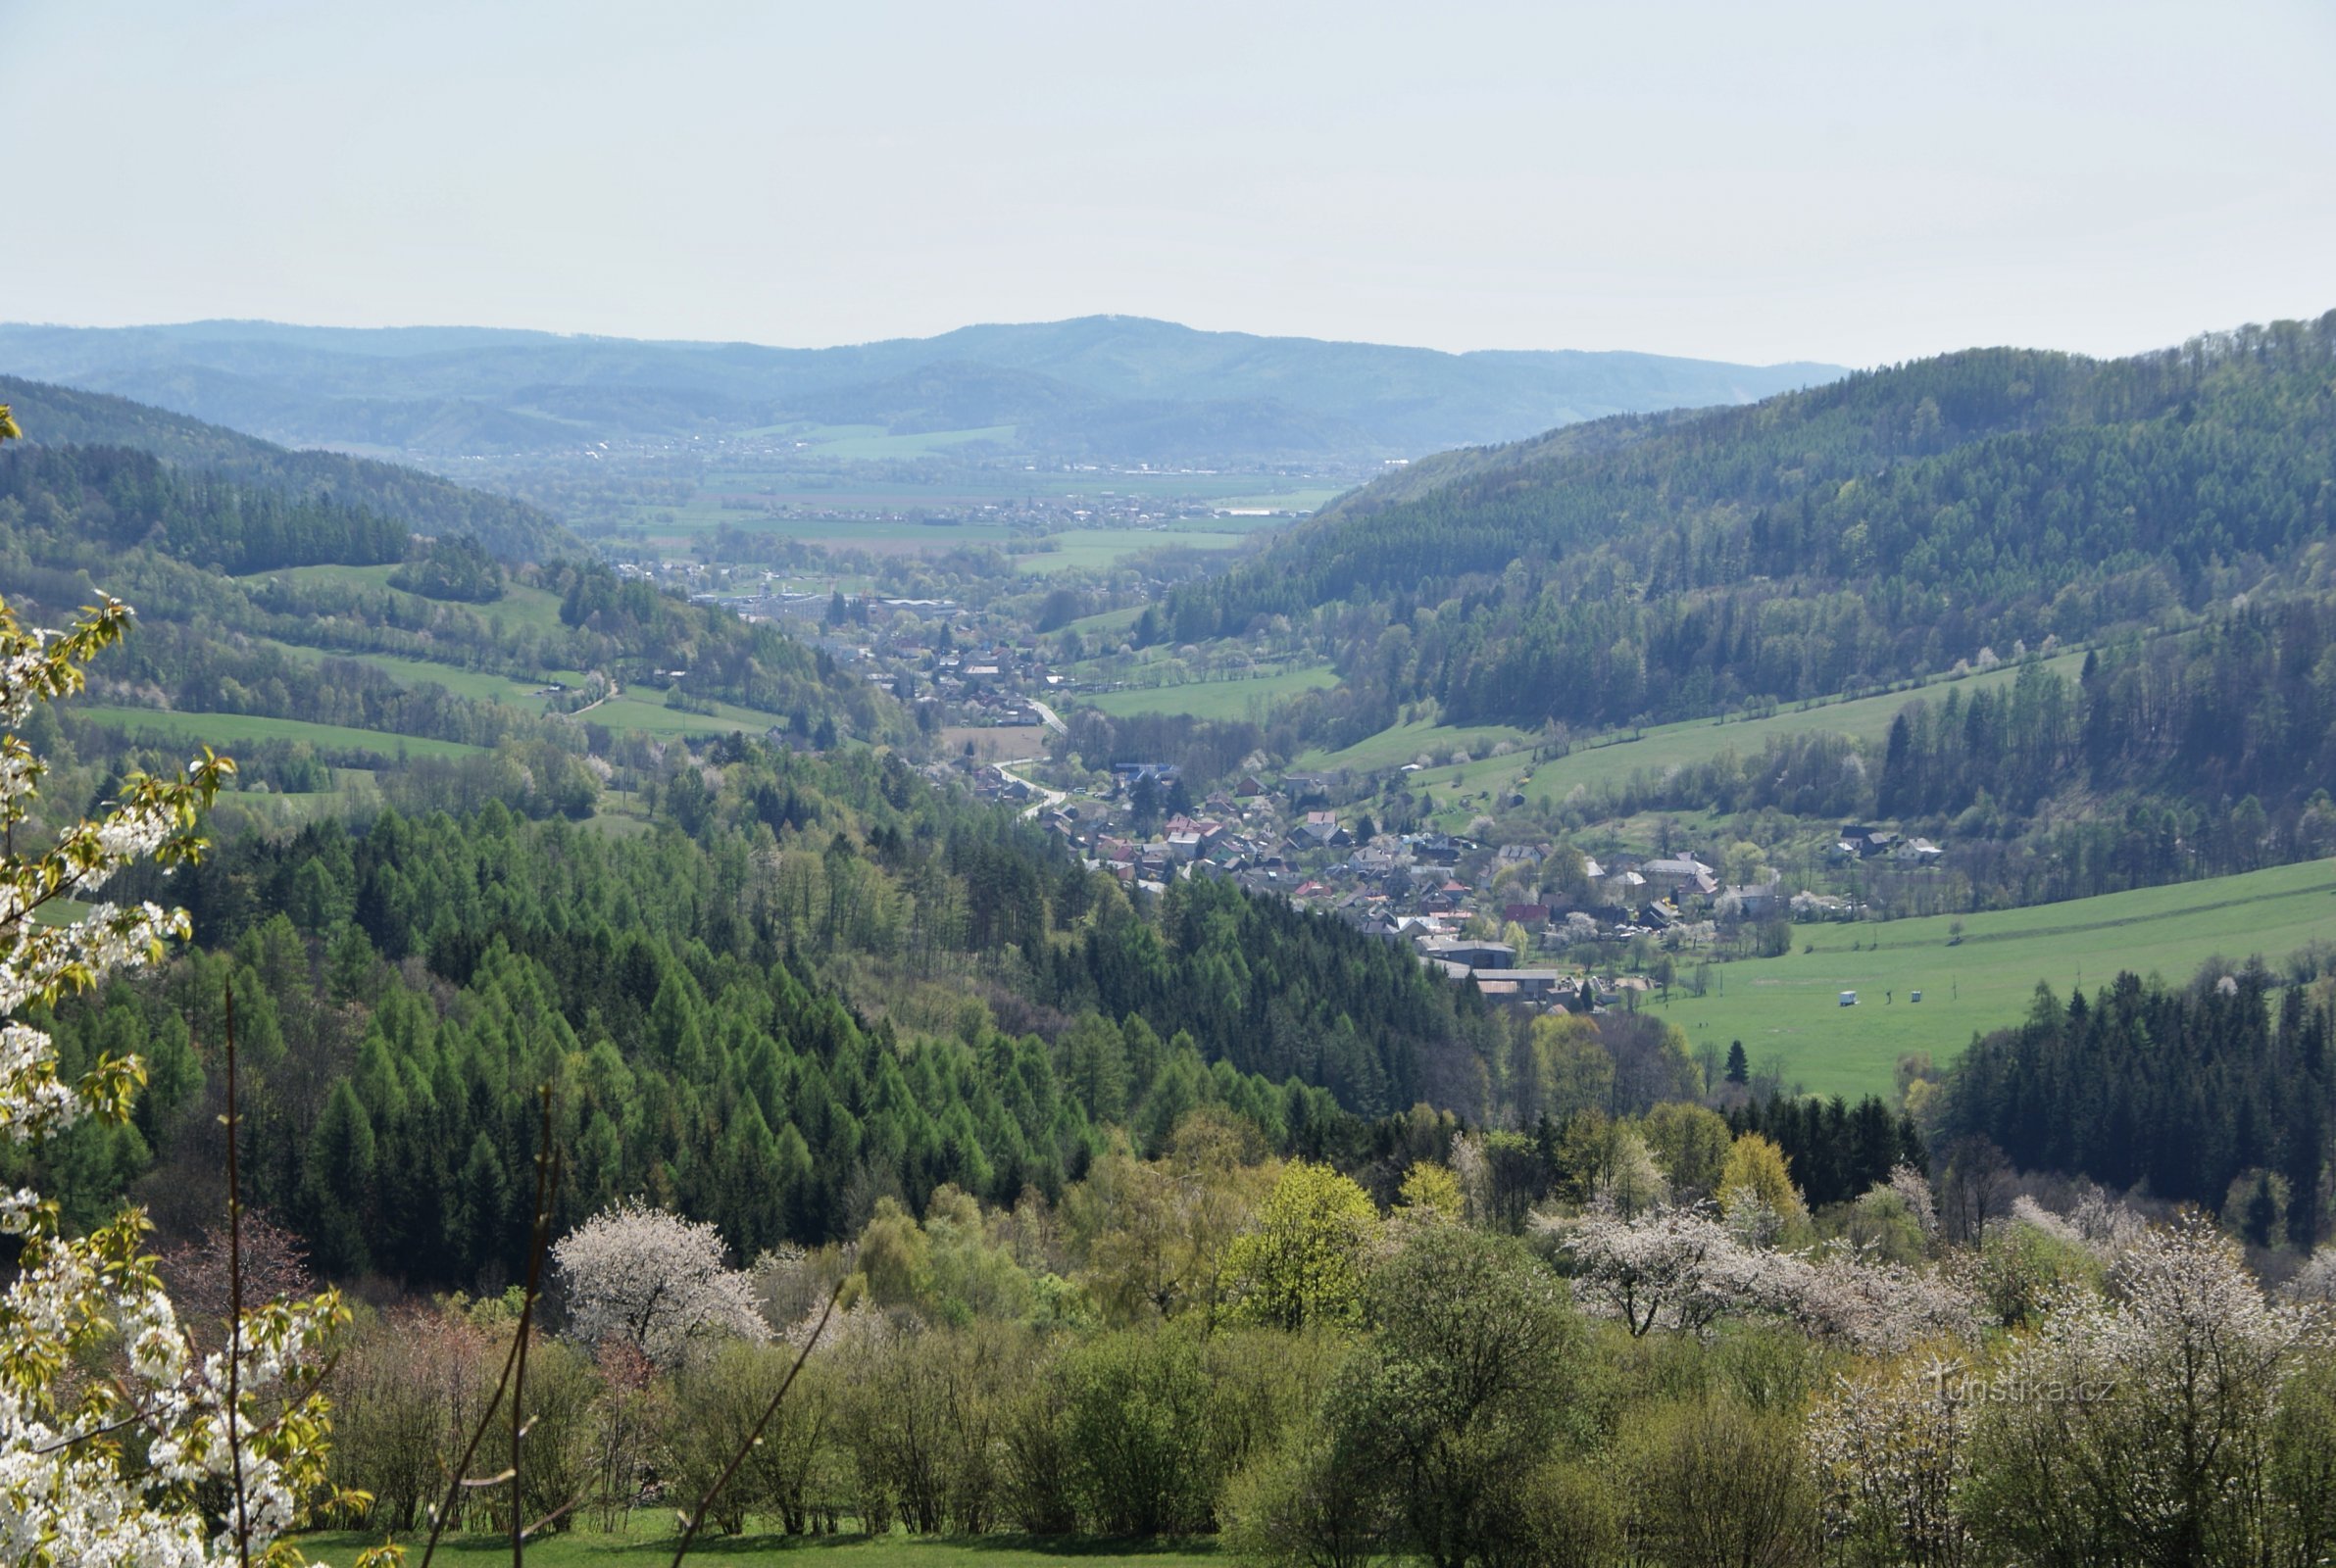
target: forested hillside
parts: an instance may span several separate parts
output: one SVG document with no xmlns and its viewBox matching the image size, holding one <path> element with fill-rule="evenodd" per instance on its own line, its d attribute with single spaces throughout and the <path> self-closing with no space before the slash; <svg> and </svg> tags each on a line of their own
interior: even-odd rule
<svg viewBox="0 0 2336 1568">
<path fill-rule="evenodd" d="M 246 1193 L 292 1222 L 327 1268 L 457 1285 L 522 1266 L 538 1085 L 556 1086 L 565 1225 L 635 1192 L 719 1221 L 739 1247 L 823 1241 L 857 1227 L 885 1194 L 921 1207 L 941 1183 L 1006 1204 L 1029 1189 L 1059 1197 L 1119 1124 L 1155 1150 L 1190 1108 L 1224 1103 L 1278 1149 L 1358 1158 L 1367 1121 L 1426 1098 L 1482 1112 L 1508 1049 L 1508 1025 L 1403 953 L 1338 924 L 1207 881 L 1180 884 L 1150 909 L 991 810 L 932 789 L 895 758 L 853 752 L 822 760 L 735 741 L 696 764 L 679 756 L 657 789 L 657 831 L 623 841 L 555 821 L 531 826 L 491 804 L 470 818 L 382 816 L 361 829 L 326 823 L 289 838 L 243 837 L 151 890 L 193 910 L 198 948 L 158 981 L 122 982 L 55 1020 L 68 1065 L 135 1046 L 153 1078 L 135 1125 L 76 1129 L 48 1158 L 77 1213 L 104 1213 L 126 1186 L 153 1201 L 167 1224 L 216 1196 L 217 1050 L 231 990 L 245 1065 Z"/>
<path fill-rule="evenodd" d="M 482 745 L 531 730 L 524 712 L 460 696 L 450 689 L 462 671 L 492 670 L 524 681 L 562 670 L 595 674 L 623 687 L 645 684 L 694 703 L 728 702 L 798 724 L 805 736 L 900 738 L 909 720 L 886 695 L 782 632 L 621 579 L 604 566 L 572 561 L 524 567 L 525 607 L 506 602 L 501 571 L 467 535 L 420 546 L 411 517 L 260 478 L 238 479 L 202 466 L 177 467 L 126 447 L 14 446 L 0 456 L 0 572 L 12 598 L 62 618 L 103 590 L 137 605 L 148 632 L 107 655 L 92 673 L 100 688 L 131 706 L 249 714 Z M 449 666 L 443 682 L 394 676 L 364 662 L 375 655 Z M 374 568 L 314 575 L 295 569 L 313 566 Z M 580 751 L 585 731 L 569 725 L 565 735 Z"/>
<path fill-rule="evenodd" d="M 415 468 L 321 450 L 294 451 L 224 427 L 119 397 L 0 374 L 0 402 L 12 405 L 32 445 L 128 448 L 149 455 L 175 469 L 224 477 L 248 487 L 279 493 L 283 504 L 359 507 L 421 533 L 473 537 L 506 561 L 549 561 L 578 553 L 579 546 L 554 518 L 523 502 L 475 490 Z"/>
<path fill-rule="evenodd" d="M 1256 564 L 1179 590 L 1138 625 L 1139 639 L 1187 641 L 1242 632 L 1260 619 L 1342 605 L 1346 688 L 1320 705 L 1383 723 L 1390 705 L 1430 698 L 1450 722 L 1606 724 L 1711 712 L 1734 704 L 1815 697 L 1948 668 L 1961 661 L 2149 623 L 2273 583 L 2290 589 L 2321 581 L 2331 565 L 2322 547 L 2336 516 L 2336 315 L 2201 339 L 2178 350 L 2107 363 L 2014 349 L 1974 351 L 1864 374 L 1748 407 L 1672 419 L 1619 421 L 1448 464 L 1442 484 L 1392 481 L 1383 501 L 1368 488 L 1282 540 Z"/>
</svg>

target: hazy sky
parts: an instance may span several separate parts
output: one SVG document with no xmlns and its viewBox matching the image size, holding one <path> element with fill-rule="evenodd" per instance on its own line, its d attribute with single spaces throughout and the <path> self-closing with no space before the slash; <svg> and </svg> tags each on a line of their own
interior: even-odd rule
<svg viewBox="0 0 2336 1568">
<path fill-rule="evenodd" d="M 2127 352 L 2212 327 L 2336 307 L 2336 7 L 2322 0 L 2150 4 L 300 4 L 0 0 L 0 318 L 108 324 L 238 316 L 330 324 L 463 323 L 816 345 L 1102 312 L 1153 315 L 1206 327 L 1464 347 L 1627 348 L 1761 362 L 1805 358 L 1862 365 L 1985 342 Z"/>
</svg>

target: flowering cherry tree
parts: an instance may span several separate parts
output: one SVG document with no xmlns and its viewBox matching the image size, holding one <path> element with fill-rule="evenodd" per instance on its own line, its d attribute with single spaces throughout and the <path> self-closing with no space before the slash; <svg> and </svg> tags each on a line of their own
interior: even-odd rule
<svg viewBox="0 0 2336 1568">
<path fill-rule="evenodd" d="M 711 1223 L 693 1222 L 636 1200 L 621 1202 L 591 1218 L 553 1247 L 551 1254 L 566 1300 L 572 1334 L 588 1345 L 621 1340 L 665 1367 L 679 1363 L 693 1342 L 724 1334 L 760 1343 L 770 1334 L 758 1310 L 752 1276 L 726 1266 L 721 1232 Z"/>
<path fill-rule="evenodd" d="M 2311 1307 L 2272 1303 L 2248 1271 L 2238 1247 L 2205 1219 L 2194 1215 L 2174 1227 L 2147 1232 L 2112 1268 L 2106 1297 L 2072 1289 L 2052 1304 L 2037 1334 L 2018 1343 L 1995 1382 L 2009 1394 L 1987 1399 L 1974 1429 L 1974 1473 L 1964 1511 L 1985 1547 L 2001 1559 L 2036 1562 L 2262 1562 L 2273 1516 L 2264 1482 L 2273 1420 L 2284 1387 L 2302 1366 L 2336 1352 L 2325 1319 Z"/>
<path fill-rule="evenodd" d="M 1968 1433 L 1971 1414 L 1956 1381 L 1964 1371 L 1961 1358 L 1907 1356 L 1842 1379 L 1838 1387 L 1811 1409 L 1806 1430 L 1807 1448 L 1820 1487 L 1827 1534 L 1835 1541 L 1854 1544 L 1864 1560 L 1907 1563 L 1921 1568 L 1959 1568 L 1972 1553 L 1959 1503 L 1970 1467 Z"/>
<path fill-rule="evenodd" d="M 1967 1337 L 1975 1331 L 1978 1303 L 1968 1291 L 1939 1271 L 1877 1261 L 1857 1249 L 1836 1245 L 1812 1257 L 1749 1244 L 1736 1224 L 1707 1205 L 1651 1207 L 1630 1218 L 1603 1204 L 1574 1220 L 1554 1219 L 1541 1222 L 1571 1262 L 1575 1295 L 1586 1310 L 1620 1319 L 1635 1338 L 1657 1328 L 1700 1335 L 1722 1317 L 1766 1314 L 1789 1319 L 1814 1336 L 1874 1353 L 1896 1353 L 1929 1339 Z"/>
<path fill-rule="evenodd" d="M 218 1352 L 197 1354 L 143 1246 L 146 1220 L 133 1210 L 80 1238 L 62 1234 L 57 1205 L 30 1188 L 0 1192 L 0 1228 L 22 1240 L 17 1275 L 0 1298 L 0 1561 L 41 1566 L 133 1563 L 161 1568 L 295 1559 L 282 1540 L 305 1494 L 323 1486 L 327 1431 L 323 1398 L 315 1390 L 332 1333 L 346 1317 L 336 1296 L 269 1302 L 232 1321 Z M 85 662 L 124 634 L 131 612 L 107 598 L 64 633 L 26 627 L 4 602 L 0 609 L 0 821 L 9 847 L 0 859 L 0 1142 L 31 1146 L 87 1118 L 124 1120 L 144 1076 L 137 1056 L 104 1057 L 73 1082 L 62 1076 L 51 1037 L 22 1020 L 25 1011 L 154 960 L 190 928 L 185 911 L 104 902 L 102 889 L 120 870 L 143 858 L 170 865 L 200 854 L 193 824 L 232 767 L 207 751 L 178 778 L 130 777 L 106 814 L 63 830 L 43 853 L 19 854 L 45 767 L 15 732 L 35 706 L 80 689 Z M 0 408 L 0 439 L 17 433 Z"/>
</svg>

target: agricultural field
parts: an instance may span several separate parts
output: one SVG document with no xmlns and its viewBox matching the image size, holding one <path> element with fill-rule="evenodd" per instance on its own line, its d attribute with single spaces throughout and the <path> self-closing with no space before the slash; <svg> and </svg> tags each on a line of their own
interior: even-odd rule
<svg viewBox="0 0 2336 1568">
<path fill-rule="evenodd" d="M 71 715 L 136 734 L 157 734 L 193 745 L 208 744 L 226 752 L 234 746 L 273 740 L 307 741 L 323 752 L 368 752 L 386 757 L 399 755 L 450 758 L 476 752 L 481 748 L 459 742 L 414 737 L 301 720 L 230 713 L 195 712 L 73 703 L 66 710 Z"/>
<path fill-rule="evenodd" d="M 1253 677 L 1199 681 L 1077 697 L 1075 703 L 1115 716 L 1141 713 L 1187 714 L 1197 718 L 1220 720 L 1249 718 L 1253 706 L 1267 708 L 1301 693 L 1335 685 L 1338 676 L 1326 666 L 1313 666 Z"/>
<path fill-rule="evenodd" d="M 658 737 L 724 735 L 737 730 L 756 736 L 786 720 L 782 717 L 723 702 L 711 703 L 712 713 L 698 713 L 666 707 L 661 697 L 624 693 L 575 716 L 620 732 L 635 732 Z"/>
<path fill-rule="evenodd" d="M 1244 545 L 1251 530 L 1193 528 L 1162 529 L 1132 528 L 1097 528 L 1067 531 L 1050 536 L 1058 548 L 1016 555 L 1016 564 L 1021 572 L 1047 575 L 1073 568 L 1103 570 L 1129 557 L 1160 549 L 1180 548 L 1208 551 L 1230 551 Z"/>
<path fill-rule="evenodd" d="M 771 1563 L 798 1557 L 820 1568 L 1061 1568 L 1137 1564 L 1147 1568 L 1214 1568 L 1223 1561 L 1214 1541 L 1100 1541 L 1083 1538 L 993 1535 L 964 1538 L 919 1537 L 896 1533 L 883 1536 L 796 1537 L 745 1535 L 733 1538 L 703 1536 L 691 1546 L 691 1560 Z M 588 1532 L 555 1536 L 528 1544 L 525 1560 L 533 1568 L 663 1568 L 671 1561 L 676 1540 L 671 1534 Z M 361 1550 L 383 1544 L 378 1534 L 349 1532 L 313 1535 L 299 1541 L 304 1555 L 335 1568 L 349 1568 Z M 470 1536 L 450 1539 L 439 1546 L 438 1561 L 481 1567 L 510 1561 L 508 1537 Z M 419 1561 L 421 1540 L 408 1541 L 409 1561 Z"/>
<path fill-rule="evenodd" d="M 1897 921 L 1797 925 L 1788 956 L 1711 965 L 1708 995 L 1696 999 L 1675 983 L 1668 1004 L 1650 998 L 1649 1008 L 1685 1031 L 1693 1048 L 1741 1039 L 1755 1064 L 1781 1057 L 1788 1077 L 1820 1094 L 1891 1093 L 1896 1059 L 1904 1053 L 1926 1052 L 1943 1063 L 1957 1055 L 1976 1033 L 2017 1022 L 2042 980 L 2063 999 L 2078 979 L 2092 992 L 2122 970 L 2183 982 L 2211 957 L 2238 964 L 2256 955 L 2273 963 L 2311 943 L 2336 941 L 2336 860 L 2319 860 L 2225 877 L 2010 910 Z M 1838 1004 L 1843 991 L 1857 992 L 1856 1006 Z"/>
</svg>

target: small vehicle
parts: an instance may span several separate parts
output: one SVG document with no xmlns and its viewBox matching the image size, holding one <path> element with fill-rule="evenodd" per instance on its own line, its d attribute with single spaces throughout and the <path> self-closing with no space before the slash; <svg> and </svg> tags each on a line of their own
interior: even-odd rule
<svg viewBox="0 0 2336 1568">
<path fill-rule="evenodd" d="M 1858 1004 L 1858 994 L 1854 991 L 1845 991 L 1839 994 L 1838 1005 L 1843 1006 L 1853 1006 Z"/>
</svg>

